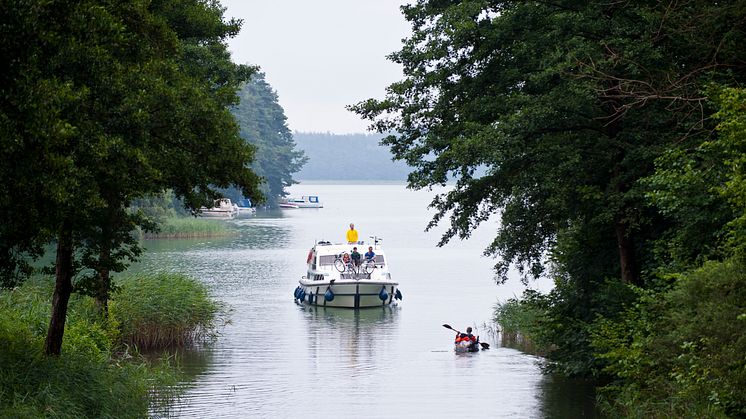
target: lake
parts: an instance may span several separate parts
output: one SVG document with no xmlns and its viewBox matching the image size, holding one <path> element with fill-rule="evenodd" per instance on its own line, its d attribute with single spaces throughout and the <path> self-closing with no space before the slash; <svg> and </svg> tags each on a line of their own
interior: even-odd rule
<svg viewBox="0 0 746 419">
<path fill-rule="evenodd" d="M 207 284 L 213 296 L 231 307 L 230 321 L 213 344 L 181 355 L 189 380 L 183 384 L 185 394 L 172 405 L 167 415 L 175 417 L 356 417 L 360 418 L 423 417 L 484 417 L 561 418 L 593 416 L 593 395 L 588 387 L 541 374 L 537 357 L 501 346 L 489 332 L 494 304 L 521 294 L 525 288 L 516 275 L 503 285 L 495 285 L 492 269 L 495 261 L 481 255 L 495 234 L 498 220 L 487 221 L 468 241 L 455 240 L 444 247 L 436 247 L 444 228 L 423 232 L 433 213 L 426 208 L 435 192 L 406 190 L 404 183 L 369 184 L 315 182 L 298 184 L 288 189 L 291 195 L 319 195 L 325 208 L 272 211 L 261 210 L 253 217 L 228 221 L 239 228 L 239 236 L 212 239 L 147 241 L 142 262 L 133 269 L 186 272 Z M 404 297 L 399 306 L 359 310 L 314 308 L 293 303 L 293 292 L 300 277 L 305 274 L 307 252 L 317 240 L 343 242 L 349 223 L 354 222 L 362 240 L 372 236 L 382 237 L 393 278 L 398 280 Z M 493 348 L 475 354 L 454 354 L 452 345 L 454 333 L 441 326 L 445 323 L 463 331 L 469 325 Z M 552 286 L 546 280 L 529 285 L 544 292 Z"/>
</svg>

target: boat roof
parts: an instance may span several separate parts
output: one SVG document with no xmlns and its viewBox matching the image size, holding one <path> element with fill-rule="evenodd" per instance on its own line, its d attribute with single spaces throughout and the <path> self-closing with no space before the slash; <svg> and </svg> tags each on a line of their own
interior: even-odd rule
<svg viewBox="0 0 746 419">
<path fill-rule="evenodd" d="M 382 254 L 383 252 L 380 241 L 376 244 L 372 242 L 359 241 L 355 243 L 332 243 L 328 241 L 321 240 L 314 245 L 314 249 L 318 255 L 337 254 L 344 252 L 348 252 L 352 251 L 353 247 L 357 247 L 360 253 L 364 253 L 368 251 L 368 247 L 373 247 L 373 251 L 377 254 Z"/>
</svg>

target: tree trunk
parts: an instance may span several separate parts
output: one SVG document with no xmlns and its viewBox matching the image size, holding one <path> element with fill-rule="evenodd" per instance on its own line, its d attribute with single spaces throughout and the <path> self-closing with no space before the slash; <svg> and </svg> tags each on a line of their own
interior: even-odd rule
<svg viewBox="0 0 746 419">
<path fill-rule="evenodd" d="M 620 220 L 616 220 L 614 226 L 617 242 L 620 261 L 621 273 L 621 279 L 625 284 L 641 285 L 637 266 L 634 242 L 630 236 L 629 230 L 627 224 Z"/>
<path fill-rule="evenodd" d="M 108 319 L 108 301 L 110 293 L 110 273 L 108 268 L 102 268 L 98 270 L 99 283 L 99 287 L 96 293 L 95 300 L 99 313 L 104 320 Z"/>
<path fill-rule="evenodd" d="M 111 238 L 111 228 L 104 226 L 102 231 L 97 272 L 98 278 L 98 286 L 95 295 L 96 304 L 99 310 L 100 315 L 104 320 L 108 319 L 108 300 L 110 296 L 110 282 Z"/>
<path fill-rule="evenodd" d="M 56 281 L 52 302 L 52 312 L 45 344 L 44 351 L 45 355 L 60 356 L 69 299 L 72 292 L 73 260 L 73 254 L 72 233 L 65 224 L 60 231 L 57 244 L 56 263 L 56 271 L 55 275 Z"/>
</svg>

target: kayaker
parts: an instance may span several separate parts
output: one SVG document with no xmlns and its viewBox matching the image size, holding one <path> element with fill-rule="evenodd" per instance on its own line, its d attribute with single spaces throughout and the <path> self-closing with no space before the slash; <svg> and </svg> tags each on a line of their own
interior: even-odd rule
<svg viewBox="0 0 746 419">
<path fill-rule="evenodd" d="M 357 243 L 358 241 L 358 234 L 357 230 L 355 230 L 354 224 L 350 222 L 349 228 L 351 228 L 347 231 L 346 236 L 347 240 L 349 244 Z"/>
<path fill-rule="evenodd" d="M 471 326 L 466 328 L 466 333 L 461 333 L 457 332 L 456 341 L 456 342 L 465 341 L 476 341 L 476 337 L 472 334 L 472 330 Z"/>
</svg>

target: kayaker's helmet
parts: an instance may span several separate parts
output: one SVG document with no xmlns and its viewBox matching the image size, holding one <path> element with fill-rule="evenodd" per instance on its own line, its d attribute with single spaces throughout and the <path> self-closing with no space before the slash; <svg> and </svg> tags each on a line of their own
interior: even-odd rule
<svg viewBox="0 0 746 419">
<path fill-rule="evenodd" d="M 467 333 L 471 333 L 472 332 L 472 328 L 471 327 L 467 327 L 466 331 Z"/>
</svg>

